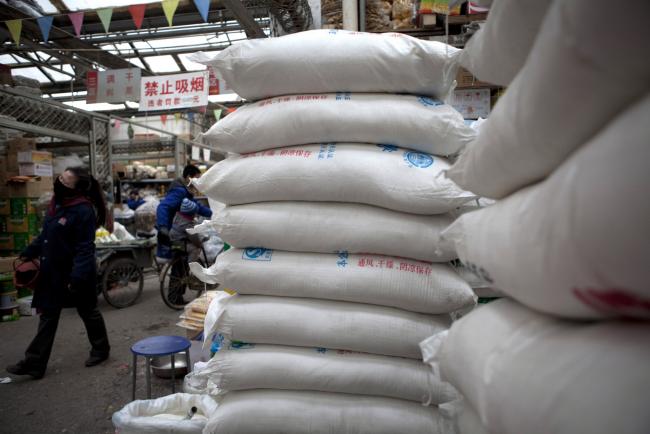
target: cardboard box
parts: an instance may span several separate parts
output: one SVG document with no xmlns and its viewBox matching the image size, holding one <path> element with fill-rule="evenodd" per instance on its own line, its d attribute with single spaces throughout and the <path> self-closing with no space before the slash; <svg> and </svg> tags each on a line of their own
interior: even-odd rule
<svg viewBox="0 0 650 434">
<path fill-rule="evenodd" d="M 32 176 L 53 177 L 53 167 L 51 164 L 29 163 L 19 163 L 19 175 L 24 176 Z"/>
<path fill-rule="evenodd" d="M 10 198 L 8 200 L 10 204 L 9 208 L 10 212 L 4 215 L 9 215 L 17 217 L 21 217 L 26 216 L 32 214 L 39 214 L 38 202 L 38 198 Z"/>
<path fill-rule="evenodd" d="M 6 142 L 7 153 L 6 166 L 8 172 L 18 174 L 19 169 L 18 162 L 18 153 L 28 151 L 36 151 L 36 143 L 34 139 L 30 138 L 16 138 Z"/>
<path fill-rule="evenodd" d="M 13 233 L 14 241 L 14 250 L 21 252 L 22 251 L 27 248 L 36 237 L 34 235 L 27 233 Z"/>
<path fill-rule="evenodd" d="M 42 194 L 53 191 L 53 177 L 36 177 L 28 182 L 8 182 L 9 196 L 11 198 L 36 197 L 40 197 Z"/>
<path fill-rule="evenodd" d="M 2 273 L 13 272 L 13 265 L 14 261 L 18 258 L 15 256 L 8 256 L 6 257 L 0 257 L 0 273 Z"/>
<path fill-rule="evenodd" d="M 491 106 L 491 93 L 490 89 L 459 89 L 454 91 L 449 103 L 453 107 L 463 115 L 464 119 L 470 119 L 487 118 L 490 112 Z"/>
<path fill-rule="evenodd" d="M 31 214 L 26 216 L 21 217 L 11 216 L 5 216 L 7 227 L 7 232 L 15 234 L 20 233 L 24 233 L 32 235 L 35 235 L 39 233 L 41 228 L 40 222 L 40 218 L 35 214 Z"/>
<path fill-rule="evenodd" d="M 13 234 L 3 233 L 1 234 L 0 235 L 0 250 L 9 251 L 13 251 L 14 249 L 14 239 Z"/>
<path fill-rule="evenodd" d="M 44 151 L 22 151 L 17 153 L 17 159 L 18 163 L 32 163 L 48 165 L 52 166 L 53 160 L 52 153 Z"/>
<path fill-rule="evenodd" d="M 10 217 L 3 215 L 1 215 L 0 218 L 0 233 L 8 233 L 8 226 L 7 219 Z"/>
<path fill-rule="evenodd" d="M 496 87 L 489 83 L 480 81 L 473 76 L 470 72 L 465 69 L 461 67 L 458 71 L 456 78 L 457 84 L 457 88 L 477 88 Z"/>
</svg>

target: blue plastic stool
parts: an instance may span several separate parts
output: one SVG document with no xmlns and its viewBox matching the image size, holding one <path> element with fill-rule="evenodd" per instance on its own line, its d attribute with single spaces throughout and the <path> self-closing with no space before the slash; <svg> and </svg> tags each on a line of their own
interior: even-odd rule
<svg viewBox="0 0 650 434">
<path fill-rule="evenodd" d="M 185 351 L 187 368 L 189 373 L 191 369 L 190 356 L 189 350 L 191 343 L 188 339 L 178 336 L 155 336 L 138 341 L 130 348 L 133 355 L 132 400 L 135 400 L 136 386 L 136 379 L 137 357 L 141 356 L 145 357 L 146 365 L 146 376 L 147 398 L 151 400 L 151 384 L 150 380 L 151 370 L 151 358 L 171 355 L 171 371 L 172 393 L 175 393 L 175 355 Z"/>
</svg>

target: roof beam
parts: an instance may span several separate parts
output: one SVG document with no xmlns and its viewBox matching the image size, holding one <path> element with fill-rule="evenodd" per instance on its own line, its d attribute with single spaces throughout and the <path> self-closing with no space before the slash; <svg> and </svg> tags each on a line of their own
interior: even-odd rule
<svg viewBox="0 0 650 434">
<path fill-rule="evenodd" d="M 220 0 L 220 3 L 230 10 L 240 23 L 244 29 L 248 38 L 266 38 L 267 36 L 259 25 L 254 19 L 250 12 L 243 4 L 240 0 Z"/>
</svg>

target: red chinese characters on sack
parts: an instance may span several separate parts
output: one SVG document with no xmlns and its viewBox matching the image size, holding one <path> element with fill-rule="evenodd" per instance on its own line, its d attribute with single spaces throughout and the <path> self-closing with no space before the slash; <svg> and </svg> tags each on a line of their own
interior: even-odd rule
<svg viewBox="0 0 650 434">
<path fill-rule="evenodd" d="M 613 314 L 625 317 L 650 317 L 650 299 L 634 294 L 622 289 L 612 288 L 605 289 L 585 288 L 574 288 L 572 291 L 576 298 L 586 305 L 598 311 L 608 314 Z"/>
</svg>

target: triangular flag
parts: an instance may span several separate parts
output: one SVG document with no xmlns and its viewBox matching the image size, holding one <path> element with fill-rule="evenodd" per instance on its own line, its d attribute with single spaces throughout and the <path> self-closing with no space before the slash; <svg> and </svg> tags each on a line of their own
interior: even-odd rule
<svg viewBox="0 0 650 434">
<path fill-rule="evenodd" d="M 162 124 L 162 125 L 166 125 L 167 118 L 167 114 L 161 114 L 160 116 Z"/>
<path fill-rule="evenodd" d="M 84 12 L 82 11 L 80 12 L 69 13 L 68 16 L 73 25 L 74 30 L 77 37 L 79 37 L 84 17 Z"/>
<path fill-rule="evenodd" d="M 202 17 L 204 22 L 208 22 L 208 16 L 210 4 L 210 0 L 194 0 L 194 3 L 199 12 Z"/>
<path fill-rule="evenodd" d="M 188 116 L 187 117 L 190 122 L 193 122 L 194 120 L 194 113 L 192 112 L 188 112 Z"/>
<path fill-rule="evenodd" d="M 116 119 L 114 124 L 114 128 L 119 129 L 121 125 L 121 123 L 120 119 Z"/>
<path fill-rule="evenodd" d="M 222 111 L 222 109 L 214 109 L 214 114 L 216 122 L 217 121 L 220 119 Z"/>
<path fill-rule="evenodd" d="M 171 27 L 172 25 L 173 17 L 178 6 L 179 2 L 179 0 L 163 0 L 162 2 L 162 6 L 169 25 Z"/>
<path fill-rule="evenodd" d="M 176 121 L 182 120 L 181 119 L 181 113 L 174 113 L 175 122 Z"/>
<path fill-rule="evenodd" d="M 103 26 L 106 33 L 108 33 L 112 17 L 113 9 L 114 8 L 104 8 L 102 9 L 98 9 L 96 12 L 101 21 Z"/>
<path fill-rule="evenodd" d="M 130 5 L 128 9 L 131 15 L 137 29 L 140 29 L 142 25 L 145 13 L 146 8 L 146 4 L 138 4 L 134 5 Z"/>
<path fill-rule="evenodd" d="M 20 38 L 22 27 L 22 20 L 20 19 L 16 19 L 12 20 L 8 20 L 6 21 L 6 25 L 8 28 L 16 44 L 16 45 L 20 45 Z"/>
<path fill-rule="evenodd" d="M 49 38 L 49 34 L 52 26 L 53 20 L 53 16 L 44 16 L 37 18 L 37 22 L 40 28 L 43 38 L 44 41 L 47 42 Z"/>
</svg>

